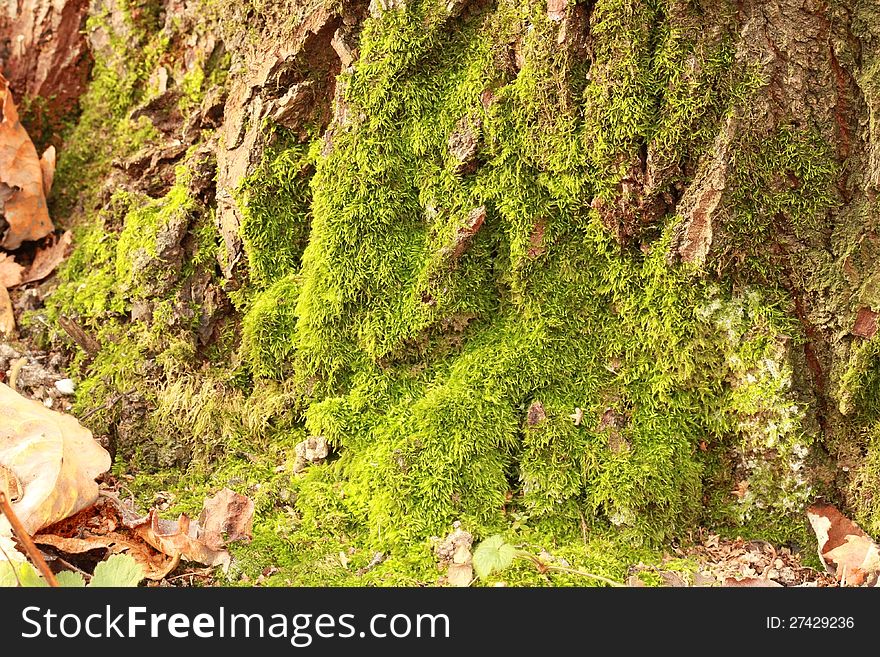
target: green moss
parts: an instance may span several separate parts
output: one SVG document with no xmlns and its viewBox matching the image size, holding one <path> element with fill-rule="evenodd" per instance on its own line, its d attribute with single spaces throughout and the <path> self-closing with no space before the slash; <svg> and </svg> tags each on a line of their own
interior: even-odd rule
<svg viewBox="0 0 880 657">
<path fill-rule="evenodd" d="M 286 369 L 294 352 L 292 341 L 296 324 L 295 309 L 299 293 L 300 282 L 297 276 L 291 275 L 280 280 L 256 298 L 243 321 L 242 348 L 255 376 L 279 379 L 284 379 Z"/>
<path fill-rule="evenodd" d="M 50 312 L 78 316 L 104 345 L 93 361 L 81 358 L 80 410 L 133 387 L 144 409 L 134 441 L 120 451 L 140 473 L 131 484 L 141 496 L 166 485 L 184 491 L 171 511 L 197 512 L 204 497 L 224 485 L 254 497 L 257 511 L 254 544 L 233 548 L 238 562 L 231 581 L 250 583 L 269 565 L 280 569 L 266 584 L 423 584 L 437 581 L 430 538 L 447 534 L 455 521 L 479 538 L 498 532 L 536 554 L 546 550 L 574 567 L 622 581 L 635 561 L 651 562 L 654 549 L 702 521 L 720 530 L 783 540 L 804 536 L 801 509 L 815 492 L 806 476 L 820 433 L 788 359 L 804 338 L 788 294 L 759 277 L 743 276 L 735 286 L 713 283 L 710 274 L 670 263 L 667 255 L 680 218 L 660 211 L 641 218 L 640 248 L 620 245 L 590 201 L 620 199 L 638 209 L 636 194 L 624 191 L 632 171 L 652 166 L 652 183 L 639 192 L 658 200 L 687 184 L 713 139 L 761 80 L 735 62 L 731 7 L 717 7 L 708 15 L 659 0 L 598 0 L 591 16 L 592 58 L 562 45 L 543 5 L 502 0 L 459 19 L 449 17 L 445 0 L 421 0 L 364 22 L 358 64 L 338 79 L 346 112 L 325 136 L 269 131 L 265 157 L 236 193 L 249 280 L 237 293 L 242 338 L 235 354 L 236 326 L 211 361 L 202 359 L 196 337 L 199 306 L 185 296 L 186 281 L 200 274 L 216 283 L 217 238 L 212 212 L 190 194 L 186 165 L 171 190 L 159 200 L 122 191 L 77 234 L 78 250 L 64 269 Z M 830 190 L 836 173 L 825 145 L 810 132 L 785 127 L 766 137 L 747 133 L 738 141 L 719 239 L 730 251 L 762 244 L 780 221 L 795 236 L 811 238 L 836 200 Z M 106 171 L 106 152 L 87 149 L 82 136 L 130 132 L 126 111 L 144 92 L 145 71 L 123 73 L 105 65 L 93 83 L 69 162 Z M 876 352 L 865 346 L 854 349 L 849 384 L 853 403 L 872 412 Z M 293 448 L 308 435 L 323 435 L 335 450 L 330 462 L 293 474 Z M 508 584 L 587 585 L 572 573 L 543 574 L 523 562 L 499 577 Z M 461 162 L 449 147 L 464 129 L 477 141 L 471 162 Z M 206 91 L 206 74 L 195 68 L 183 84 L 190 106 Z M 94 427 L 107 431 L 128 419 L 112 408 L 93 415 Z M 80 194 L 69 168 L 64 186 Z M 128 321 L 145 309 L 150 321 Z M 106 97 L 114 79 L 120 96 Z"/>
<path fill-rule="evenodd" d="M 829 144 L 812 131 L 785 126 L 770 135 L 744 133 L 736 147 L 735 164 L 730 174 L 729 218 L 724 227 L 724 234 L 718 247 L 719 257 L 745 263 L 744 272 L 753 271 L 766 280 L 778 279 L 780 247 L 767 250 L 767 244 L 779 244 L 779 235 L 791 235 L 800 240 L 820 241 L 827 211 L 841 203 L 834 185 L 839 172 Z M 811 273 L 805 273 L 797 277 L 806 279 L 805 287 L 811 288 Z M 810 265 L 800 262 L 806 272 L 817 267 L 815 262 Z"/>
<path fill-rule="evenodd" d="M 248 261 L 249 274 L 252 282 L 259 288 L 265 287 L 282 277 L 297 270 L 308 234 L 311 211 L 310 205 L 309 182 L 313 167 L 314 154 L 309 152 L 308 146 L 278 128 L 269 138 L 275 143 L 264 153 L 262 162 L 238 189 L 237 196 L 242 213 L 241 232 Z"/>
<path fill-rule="evenodd" d="M 767 469 L 745 463 L 759 508 L 788 486 L 780 508 L 795 510 L 809 493 L 791 470 L 811 441 L 791 386 L 783 345 L 794 331 L 781 308 L 785 295 L 754 292 L 736 298 L 686 273 L 671 270 L 663 257 L 675 219 L 669 218 L 646 258 L 623 252 L 582 200 L 611 190 L 625 173 L 615 165 L 648 143 L 670 167 L 705 148 L 726 107 L 755 80 L 733 77 L 732 47 L 723 37 L 700 43 L 697 20 L 657 31 L 660 3 L 644 3 L 623 14 L 614 2 L 599 3 L 592 19 L 598 32 L 621 28 L 629 41 L 605 43 L 590 71 L 555 46 L 555 28 L 540 10 L 506 3 L 447 32 L 441 4 L 424 1 L 365 24 L 359 66 L 343 79 L 352 123 L 334 134 L 332 151 L 315 161 L 309 242 L 295 278 L 283 279 L 256 301 L 246 323 L 248 360 L 260 375 L 291 376 L 313 395 L 306 426 L 338 447 L 350 497 L 363 500 L 371 534 L 379 546 L 417 539 L 461 519 L 480 533 L 503 526 L 505 500 L 520 499 L 527 513 L 566 527 L 584 514 L 636 542 L 666 539 L 698 518 L 705 463 L 696 447 L 706 438 L 747 459 L 770 458 Z M 465 118 L 481 134 L 477 171 L 461 173 L 446 144 Z M 528 20 L 533 27 L 522 40 L 522 66 L 514 75 L 499 65 L 499 55 Z M 273 268 L 260 262 L 278 251 L 251 240 L 249 257 L 259 281 Z M 282 198 L 272 199 L 271 232 L 297 225 L 297 218 L 274 222 L 285 213 Z M 475 235 L 464 238 L 472 211 L 483 205 L 487 216 Z M 532 426 L 527 410 L 538 401 L 545 417 Z M 699 75 L 686 73 L 697 52 L 706 59 Z M 283 164 L 292 176 L 301 166 L 295 156 Z M 777 203 L 787 209 L 795 200 L 781 195 Z M 494 88 L 490 105 L 479 99 Z M 719 504 L 737 506 L 730 495 Z"/>
</svg>

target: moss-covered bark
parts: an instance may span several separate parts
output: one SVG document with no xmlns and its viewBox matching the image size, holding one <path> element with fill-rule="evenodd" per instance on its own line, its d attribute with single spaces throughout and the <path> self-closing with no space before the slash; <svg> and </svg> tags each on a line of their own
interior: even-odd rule
<svg viewBox="0 0 880 657">
<path fill-rule="evenodd" d="M 80 357 L 82 410 L 125 396 L 90 418 L 95 430 L 115 435 L 119 468 L 137 472 L 176 467 L 194 482 L 257 486 L 264 553 L 300 564 L 354 543 L 395 555 L 384 572 L 419 572 L 430 559 L 425 540 L 459 521 L 478 535 L 501 531 L 580 559 L 594 558 L 607 536 L 624 545 L 659 545 L 700 525 L 783 540 L 799 536 L 803 506 L 820 494 L 846 505 L 871 529 L 878 530 L 880 359 L 875 333 L 880 301 L 877 224 L 880 13 L 871 2 L 619 0 L 581 2 L 443 1 L 207 5 L 197 12 L 113 3 L 90 20 L 106 34 L 81 114 L 61 152 L 59 210 L 73 210 L 78 246 L 49 305 L 49 318 L 72 317 L 102 343 L 99 354 Z M 323 435 L 335 449 L 331 462 L 291 475 L 292 445 L 308 435 Z"/>
</svg>

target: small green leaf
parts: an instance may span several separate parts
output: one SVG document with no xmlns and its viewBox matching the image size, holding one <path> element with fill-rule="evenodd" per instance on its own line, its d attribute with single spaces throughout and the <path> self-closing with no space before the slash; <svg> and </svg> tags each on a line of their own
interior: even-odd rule
<svg viewBox="0 0 880 657">
<path fill-rule="evenodd" d="M 516 548 L 499 535 L 494 535 L 479 543 L 473 554 L 473 566 L 478 577 L 485 579 L 494 572 L 502 571 L 510 566 L 517 552 Z"/>
<path fill-rule="evenodd" d="M 118 554 L 110 557 L 97 565 L 89 585 L 91 587 L 135 587 L 145 576 L 142 568 L 132 556 L 123 554 Z"/>
<path fill-rule="evenodd" d="M 0 587 L 16 587 L 20 585 L 23 587 L 46 587 L 48 585 L 31 564 L 27 562 L 20 562 L 0 561 Z"/>
<path fill-rule="evenodd" d="M 76 588 L 85 586 L 85 580 L 80 574 L 72 571 L 62 571 L 56 574 L 56 579 L 60 587 L 65 587 Z"/>
</svg>

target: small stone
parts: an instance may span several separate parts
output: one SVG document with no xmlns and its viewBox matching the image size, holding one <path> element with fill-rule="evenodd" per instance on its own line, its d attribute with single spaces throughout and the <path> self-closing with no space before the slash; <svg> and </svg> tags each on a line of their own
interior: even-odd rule
<svg viewBox="0 0 880 657">
<path fill-rule="evenodd" d="M 546 411 L 542 403 L 536 400 L 529 407 L 527 413 L 527 422 L 528 426 L 535 426 L 541 423 L 547 419 Z"/>
<path fill-rule="evenodd" d="M 76 388 L 76 386 L 73 380 L 69 378 L 65 378 L 57 381 L 54 384 L 55 389 L 60 393 L 64 395 L 74 395 Z"/>
<path fill-rule="evenodd" d="M 321 436 L 313 436 L 295 446 L 295 452 L 296 458 L 293 470 L 294 473 L 302 472 L 309 464 L 316 464 L 323 463 L 329 453 L 329 445 L 325 437 Z"/>
</svg>

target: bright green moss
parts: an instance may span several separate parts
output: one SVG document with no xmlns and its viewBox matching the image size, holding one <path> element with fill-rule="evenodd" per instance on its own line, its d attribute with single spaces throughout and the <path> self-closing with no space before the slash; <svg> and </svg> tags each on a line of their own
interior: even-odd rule
<svg viewBox="0 0 880 657">
<path fill-rule="evenodd" d="M 460 518 L 479 533 L 503 526 L 505 500 L 519 498 L 533 519 L 548 515 L 570 525 L 583 513 L 637 541 L 664 539 L 699 516 L 704 463 L 697 446 L 706 439 L 739 453 L 778 449 L 781 456 L 768 471 L 751 472 L 759 505 L 787 480 L 790 463 L 811 440 L 803 434 L 785 363 L 761 370 L 782 357 L 778 347 L 791 327 L 760 293 L 739 301 L 666 263 L 671 221 L 646 258 L 623 253 L 584 201 L 624 175 L 610 164 L 650 143 L 670 161 L 697 152 L 715 132 L 726 98 L 734 98 L 743 84 L 730 78 L 731 47 L 722 37 L 699 46 L 706 61 L 700 74 L 688 77 L 687 65 L 698 53 L 696 24 L 654 31 L 663 7 L 655 3 L 621 15 L 612 3 L 601 3 L 593 20 L 600 30 L 626 28 L 625 66 L 617 64 L 618 50 L 598 53 L 590 84 L 582 85 L 586 70 L 556 48 L 554 27 L 541 11 L 506 4 L 444 33 L 441 3 L 423 2 L 366 22 L 358 67 L 344 78 L 352 123 L 334 133 L 332 152 L 316 159 L 311 188 L 311 231 L 299 274 L 276 284 L 258 299 L 245 322 L 247 359 L 261 376 L 289 373 L 313 394 L 306 427 L 338 447 L 349 496 L 362 500 L 373 540 L 384 546 L 430 534 Z M 476 171 L 461 173 L 447 148 L 450 135 L 464 124 L 481 137 Z M 534 26 L 523 39 L 520 71 L 499 69 L 499 54 L 528 20 Z M 260 216 L 271 218 L 273 235 L 300 222 L 285 209 L 283 193 Z M 261 260 L 276 253 L 251 239 L 249 257 L 258 278 L 272 280 Z M 487 218 L 462 247 L 462 236 L 471 212 L 484 205 Z M 546 417 L 530 426 L 527 409 L 539 401 Z M 761 434 L 760 417 L 776 416 L 772 436 Z M 735 326 L 714 315 L 716 306 L 737 315 Z M 297 176 L 297 155 L 283 164 L 287 176 Z M 794 509 L 805 495 L 799 488 L 783 506 Z M 298 190 L 287 190 L 287 201 L 298 203 Z M 491 103 L 480 102 L 487 89 L 495 89 Z M 566 85 L 584 89 L 582 102 Z M 489 28 L 498 41 L 480 37 Z"/>
<path fill-rule="evenodd" d="M 793 521 L 813 492 L 803 473 L 818 432 L 793 378 L 790 346 L 803 339 L 786 294 L 773 286 L 718 286 L 703 272 L 670 263 L 667 256 L 679 217 L 658 212 L 646 218 L 641 249 L 621 246 L 590 201 L 617 198 L 627 177 L 652 167 L 650 197 L 679 190 L 723 124 L 760 80 L 737 67 L 725 9 L 716 9 L 717 30 L 706 31 L 706 16 L 660 0 L 598 0 L 592 14 L 593 61 L 557 43 L 559 25 L 547 19 L 545 6 L 503 0 L 463 19 L 450 19 L 445 0 L 420 0 L 365 22 L 357 65 L 340 76 L 347 116 L 325 137 L 298 138 L 271 128 L 263 160 L 237 191 L 250 282 L 238 291 L 236 307 L 243 312 L 239 351 L 204 363 L 193 335 L 198 308 L 180 297 L 184 279 L 214 269 L 218 243 L 211 212 L 190 196 L 185 167 L 170 191 L 160 200 L 119 192 L 100 223 L 83 232 L 56 296 L 57 311 L 80 315 L 106 345 L 85 371 L 80 405 L 135 386 L 144 401 L 143 442 L 122 450 L 172 482 L 182 468 L 185 492 L 174 509 L 197 512 L 203 498 L 224 484 L 253 496 L 257 509 L 254 544 L 234 548 L 241 573 L 253 580 L 268 564 L 282 569 L 267 584 L 413 584 L 437 581 L 429 537 L 446 535 L 456 520 L 479 538 L 499 531 L 536 553 L 544 548 L 578 568 L 623 581 L 628 563 L 649 559 L 650 549 L 702 522 L 736 533 L 770 522 L 774 541 L 802 535 L 803 523 Z M 720 226 L 738 244 L 762 244 L 780 215 L 797 236 L 813 232 L 821 214 L 834 205 L 827 148 L 810 133 L 783 128 L 768 139 L 740 140 L 731 175 L 729 221 Z M 330 462 L 293 474 L 293 446 L 309 435 L 323 435 L 335 450 Z M 864 347 L 849 379 L 856 403 L 869 409 L 875 353 Z M 546 576 L 521 563 L 502 576 L 508 584 L 588 584 L 571 573 Z M 81 130 L 96 130 L 98 109 L 111 108 L 107 135 L 131 127 L 113 100 L 96 96 Z M 449 140 L 464 129 L 477 141 L 470 163 L 459 161 Z M 191 105 L 207 86 L 196 71 L 183 82 Z M 117 101 L 127 108 L 144 90 L 141 76 Z M 150 321 L 124 322 L 137 304 L 149 304 Z M 165 238 L 183 229 L 189 246 L 179 255 Z M 141 478 L 135 484 L 144 495 L 167 480 Z M 96 427 L 115 421 L 112 410 L 95 415 Z M 388 559 L 359 574 L 381 549 Z"/>
<path fill-rule="evenodd" d="M 242 349 L 255 376 L 282 379 L 294 352 L 293 339 L 296 323 L 295 309 L 299 293 L 300 282 L 297 276 L 292 275 L 281 279 L 264 292 L 258 295 L 243 320 Z"/>
<path fill-rule="evenodd" d="M 311 213 L 309 184 L 314 158 L 309 152 L 308 146 L 279 129 L 270 137 L 276 141 L 266 152 L 261 163 L 239 188 L 237 196 L 242 213 L 241 232 L 247 257 L 250 280 L 261 289 L 297 269 L 307 238 Z"/>
</svg>

